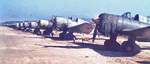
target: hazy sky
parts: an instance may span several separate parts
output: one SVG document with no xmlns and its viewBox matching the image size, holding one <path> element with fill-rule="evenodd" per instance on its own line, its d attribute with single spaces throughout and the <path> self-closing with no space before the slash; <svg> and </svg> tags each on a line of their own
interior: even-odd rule
<svg viewBox="0 0 150 64">
<path fill-rule="evenodd" d="M 104 12 L 107 13 L 117 14 L 120 15 L 124 13 L 125 12 L 131 12 L 133 17 L 136 13 L 146 16 L 150 16 L 150 0 L 0 0 L 0 22 L 8 21 L 13 20 L 31 20 L 46 19 L 50 19 L 51 17 L 51 15 L 66 16 L 66 17 L 70 16 L 74 16 L 81 17 L 90 18 L 95 17 Z"/>
</svg>

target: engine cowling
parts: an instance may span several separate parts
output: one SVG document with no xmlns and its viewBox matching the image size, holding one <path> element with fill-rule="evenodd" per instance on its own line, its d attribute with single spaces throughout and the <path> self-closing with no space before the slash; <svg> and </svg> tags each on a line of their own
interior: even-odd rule
<svg viewBox="0 0 150 64">
<path fill-rule="evenodd" d="M 16 23 L 16 28 L 19 28 L 19 23 Z"/>
<path fill-rule="evenodd" d="M 24 28 L 29 28 L 29 22 L 24 22 L 23 25 Z"/>
<path fill-rule="evenodd" d="M 36 22 L 30 22 L 30 28 L 31 28 L 35 29 L 38 25 L 38 23 Z"/>
<path fill-rule="evenodd" d="M 53 23 L 47 20 L 39 20 L 39 22 L 38 22 L 41 29 L 44 29 L 48 27 L 52 27 L 53 25 Z"/>
<path fill-rule="evenodd" d="M 21 28 L 23 28 L 23 23 L 20 23 L 19 26 Z"/>
</svg>

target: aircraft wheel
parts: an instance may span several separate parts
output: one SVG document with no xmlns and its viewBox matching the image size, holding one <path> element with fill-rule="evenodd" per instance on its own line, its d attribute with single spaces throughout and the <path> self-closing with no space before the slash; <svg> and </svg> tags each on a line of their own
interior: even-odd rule
<svg viewBox="0 0 150 64">
<path fill-rule="evenodd" d="M 32 32 L 31 28 L 29 31 Z"/>
<path fill-rule="evenodd" d="M 21 30 L 24 31 L 25 31 L 25 29 Z"/>
<path fill-rule="evenodd" d="M 28 32 L 30 32 L 30 29 L 25 30 Z"/>
<path fill-rule="evenodd" d="M 21 30 L 21 28 L 18 28 L 18 30 Z"/>
<path fill-rule="evenodd" d="M 46 31 L 43 31 L 43 34 L 46 35 Z"/>
<path fill-rule="evenodd" d="M 64 38 L 65 34 L 64 36 L 64 33 L 60 33 L 59 36 L 60 38 Z"/>
<path fill-rule="evenodd" d="M 76 37 L 72 34 L 67 34 L 66 37 L 66 39 L 70 40 L 74 40 Z"/>
<path fill-rule="evenodd" d="M 133 51 L 133 45 L 128 41 L 124 41 L 121 46 L 123 52 L 127 52 L 128 53 Z"/>
<path fill-rule="evenodd" d="M 34 29 L 34 34 L 41 34 L 41 31 L 35 30 Z"/>
<path fill-rule="evenodd" d="M 34 34 L 37 34 L 39 32 L 36 30 L 34 30 Z"/>
<path fill-rule="evenodd" d="M 53 31 L 51 34 L 52 38 L 54 35 Z"/>
<path fill-rule="evenodd" d="M 116 42 L 112 42 L 111 40 L 107 40 L 104 42 L 104 46 L 106 50 L 115 51 L 120 51 L 121 46 L 120 45 L 119 43 L 115 41 Z"/>
<path fill-rule="evenodd" d="M 44 35 L 48 35 L 50 34 L 46 31 L 44 31 L 43 33 Z"/>
</svg>

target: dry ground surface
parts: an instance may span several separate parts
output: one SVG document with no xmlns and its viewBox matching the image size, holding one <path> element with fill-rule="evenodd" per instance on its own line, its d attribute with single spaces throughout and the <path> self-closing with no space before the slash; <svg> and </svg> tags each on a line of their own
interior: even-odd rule
<svg viewBox="0 0 150 64">
<path fill-rule="evenodd" d="M 32 34 L 32 32 L 27 32 L 21 31 L 6 27 L 0 26 L 0 64 L 141 64 L 139 63 L 149 64 L 150 62 L 150 42 L 136 42 L 141 48 L 141 52 L 136 54 L 132 54 L 114 51 L 109 51 L 105 50 L 103 45 L 105 40 L 109 38 L 102 36 L 98 37 L 97 35 L 97 38 L 95 42 L 92 42 L 92 40 L 88 40 L 88 39 L 92 38 L 92 35 L 84 34 L 75 34 L 77 38 L 77 40 L 76 41 L 70 40 L 62 40 L 58 38 L 58 36 L 59 32 L 54 31 L 55 35 L 54 34 L 54 38 L 47 36 Z M 122 37 L 118 37 L 118 40 L 116 40 L 120 43 L 128 39 Z"/>
</svg>

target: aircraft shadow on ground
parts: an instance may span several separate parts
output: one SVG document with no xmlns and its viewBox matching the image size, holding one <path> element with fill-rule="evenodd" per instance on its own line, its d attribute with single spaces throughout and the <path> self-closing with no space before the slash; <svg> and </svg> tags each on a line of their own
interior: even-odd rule
<svg viewBox="0 0 150 64">
<path fill-rule="evenodd" d="M 44 38 L 49 38 L 53 40 L 62 41 L 69 41 L 69 39 L 67 40 L 64 39 L 59 37 L 52 37 L 44 36 Z M 70 40 L 71 40 L 71 39 L 70 38 Z"/>
<path fill-rule="evenodd" d="M 43 37 L 27 37 L 30 38 L 49 38 L 53 40 L 60 41 L 71 41 L 73 39 L 65 39 L 58 37 L 52 37 L 48 35 L 42 35 L 40 34 L 38 35 Z M 78 38 L 75 40 L 80 40 L 87 41 L 92 39 L 93 38 L 86 39 L 82 38 Z M 106 40 L 108 39 L 102 38 L 97 38 L 94 40 Z"/>
<path fill-rule="evenodd" d="M 57 37 L 52 37 L 41 35 L 39 35 L 43 37 L 27 37 L 30 38 L 49 38 L 53 40 L 64 41 L 64 39 Z"/>
<path fill-rule="evenodd" d="M 71 43 L 79 45 L 80 46 L 55 46 L 47 45 L 37 44 L 37 45 L 45 47 L 51 47 L 64 48 L 74 48 L 78 49 L 83 48 L 88 48 L 92 49 L 98 53 L 104 56 L 115 57 L 129 57 L 134 56 L 140 52 L 134 53 L 126 53 L 119 51 L 111 51 L 105 50 L 104 45 L 93 44 L 80 42 L 69 42 Z M 49 38 L 53 40 L 62 41 L 68 41 L 70 40 L 65 40 L 61 38 L 57 37 L 53 37 L 42 35 L 41 36 L 43 37 L 28 37 L 31 38 Z M 150 47 L 143 47 L 145 48 L 141 48 L 141 50 L 150 50 Z M 106 39 L 102 39 L 101 37 L 101 40 L 108 40 Z M 98 38 L 97 40 L 99 40 Z"/>
<path fill-rule="evenodd" d="M 150 64 L 150 61 L 137 61 L 137 63 L 144 64 Z"/>
<path fill-rule="evenodd" d="M 140 49 L 142 50 L 150 50 L 150 47 L 144 47 L 142 48 Z"/>
<path fill-rule="evenodd" d="M 50 47 L 62 48 L 66 48 L 71 49 L 72 48 L 79 49 L 84 48 L 88 48 L 92 49 L 96 52 L 104 56 L 113 57 L 129 57 L 134 56 L 139 53 L 126 53 L 119 51 L 111 51 L 105 50 L 104 45 L 93 44 L 80 42 L 69 42 L 77 45 L 80 45 L 78 46 L 57 46 L 47 45 L 37 44 L 35 45 L 42 46 L 45 48 Z"/>
</svg>

